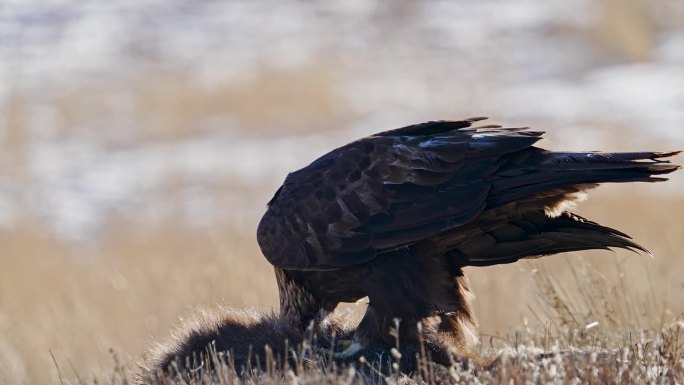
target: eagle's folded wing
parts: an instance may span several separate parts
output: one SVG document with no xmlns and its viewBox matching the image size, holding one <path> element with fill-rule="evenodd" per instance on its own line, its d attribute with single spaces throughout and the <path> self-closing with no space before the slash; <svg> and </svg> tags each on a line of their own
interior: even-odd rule
<svg viewBox="0 0 684 385">
<path fill-rule="evenodd" d="M 272 201 L 259 226 L 258 239 L 266 258 L 277 267 L 301 270 L 321 270 L 345 267 L 373 260 L 378 252 L 409 244 L 470 222 L 485 209 L 495 175 L 507 161 L 507 155 L 529 148 L 540 139 L 542 133 L 518 128 L 501 128 L 497 126 L 469 127 L 480 118 L 455 122 L 430 122 L 381 133 L 349 144 L 325 155 L 306 167 L 290 174 Z"/>
</svg>

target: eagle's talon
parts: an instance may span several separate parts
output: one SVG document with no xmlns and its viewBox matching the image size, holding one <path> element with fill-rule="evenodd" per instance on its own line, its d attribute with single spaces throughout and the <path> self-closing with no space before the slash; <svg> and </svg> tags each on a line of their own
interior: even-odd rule
<svg viewBox="0 0 684 385">
<path fill-rule="evenodd" d="M 350 360 L 356 358 L 359 352 L 363 351 L 365 349 L 364 346 L 356 342 L 351 341 L 351 344 L 347 348 L 342 351 L 333 354 L 333 358 L 337 360 Z M 348 342 L 346 341 L 342 341 L 339 343 Z"/>
<path fill-rule="evenodd" d="M 337 343 L 337 350 L 343 351 L 347 349 L 352 345 L 354 341 L 352 340 L 339 340 Z"/>
</svg>

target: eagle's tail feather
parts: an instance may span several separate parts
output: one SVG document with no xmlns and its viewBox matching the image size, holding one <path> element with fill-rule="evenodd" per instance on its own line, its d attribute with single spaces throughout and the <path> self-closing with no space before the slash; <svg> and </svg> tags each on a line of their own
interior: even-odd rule
<svg viewBox="0 0 684 385">
<path fill-rule="evenodd" d="M 511 263 L 523 258 L 537 257 L 564 252 L 597 249 L 622 248 L 637 252 L 651 253 L 647 249 L 633 241 L 629 236 L 617 230 L 603 226 L 568 212 L 563 213 L 557 217 L 548 217 L 542 211 L 527 215 L 521 219 L 516 220 L 460 243 L 454 248 L 450 248 L 447 254 L 453 262 L 462 266 L 484 266 Z"/>
<path fill-rule="evenodd" d="M 491 207 L 500 205 L 533 195 L 542 191 L 576 185 L 586 185 L 611 182 L 615 183 L 640 181 L 649 182 L 664 181 L 668 179 L 657 175 L 669 174 L 681 167 L 664 159 L 677 155 L 681 151 L 669 152 L 595 153 L 571 153 L 549 152 L 541 150 L 535 154 L 524 159 L 511 159 L 509 165 L 504 165 L 499 173 L 503 177 L 493 183 L 487 203 Z"/>
</svg>

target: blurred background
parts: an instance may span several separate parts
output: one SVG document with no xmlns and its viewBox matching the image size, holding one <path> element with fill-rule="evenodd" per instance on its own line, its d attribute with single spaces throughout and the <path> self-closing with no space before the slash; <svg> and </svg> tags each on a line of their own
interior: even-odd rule
<svg viewBox="0 0 684 385">
<path fill-rule="evenodd" d="M 254 233 L 265 204 L 288 172 L 304 166 L 317 156 L 360 136 L 426 120 L 490 116 L 490 123 L 531 126 L 548 132 L 542 146 L 568 150 L 684 150 L 684 3 L 680 0 L 564 0 L 400 1 L 202 1 L 159 0 L 100 2 L 53 0 L 39 2 L 6 0 L 0 3 L 0 383 L 50 383 L 58 380 L 52 353 L 65 378 L 89 378 L 111 367 L 110 348 L 134 362 L 152 342 L 164 339 L 178 318 L 191 316 L 196 306 L 252 307 L 264 311 L 277 310 L 277 293 L 271 269 L 257 248 Z M 634 328 L 657 328 L 682 313 L 684 300 L 684 172 L 665 184 L 608 186 L 598 189 L 578 213 L 633 235 L 656 255 L 655 259 L 623 252 L 580 253 L 469 272 L 479 298 L 477 309 L 484 336 L 512 333 L 523 327 L 544 327 L 552 318 L 539 303 L 539 270 L 573 294 L 578 285 L 578 271 L 597 271 L 613 298 L 646 303 L 649 311 L 624 316 Z M 592 312 L 579 306 L 575 312 L 591 322 Z"/>
</svg>

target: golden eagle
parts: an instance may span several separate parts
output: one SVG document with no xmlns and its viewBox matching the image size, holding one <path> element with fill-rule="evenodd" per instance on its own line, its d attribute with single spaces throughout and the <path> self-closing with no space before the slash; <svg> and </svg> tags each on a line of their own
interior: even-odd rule
<svg viewBox="0 0 684 385">
<path fill-rule="evenodd" d="M 368 295 L 369 306 L 355 333 L 354 343 L 339 356 L 348 358 L 364 347 L 395 343 L 396 333 L 408 343 L 417 341 L 417 322 L 429 322 L 456 346 L 476 342 L 476 324 L 470 305 L 471 294 L 462 269 L 466 266 L 484 266 L 514 262 L 520 259 L 580 250 L 616 248 L 647 251 L 625 234 L 566 211 L 590 189 L 604 182 L 654 182 L 667 180 L 660 176 L 680 168 L 664 160 L 679 152 L 642 152 L 618 153 L 586 152 L 551 152 L 533 145 L 541 139 L 543 132 L 489 125 L 473 128 L 472 124 L 485 118 L 473 118 L 461 121 L 433 121 L 378 133 L 335 149 L 300 170 L 290 173 L 269 203 L 256 233 L 262 252 L 275 268 L 280 297 L 280 318 L 286 325 L 301 330 L 321 320 L 341 302 L 354 302 Z"/>
</svg>

